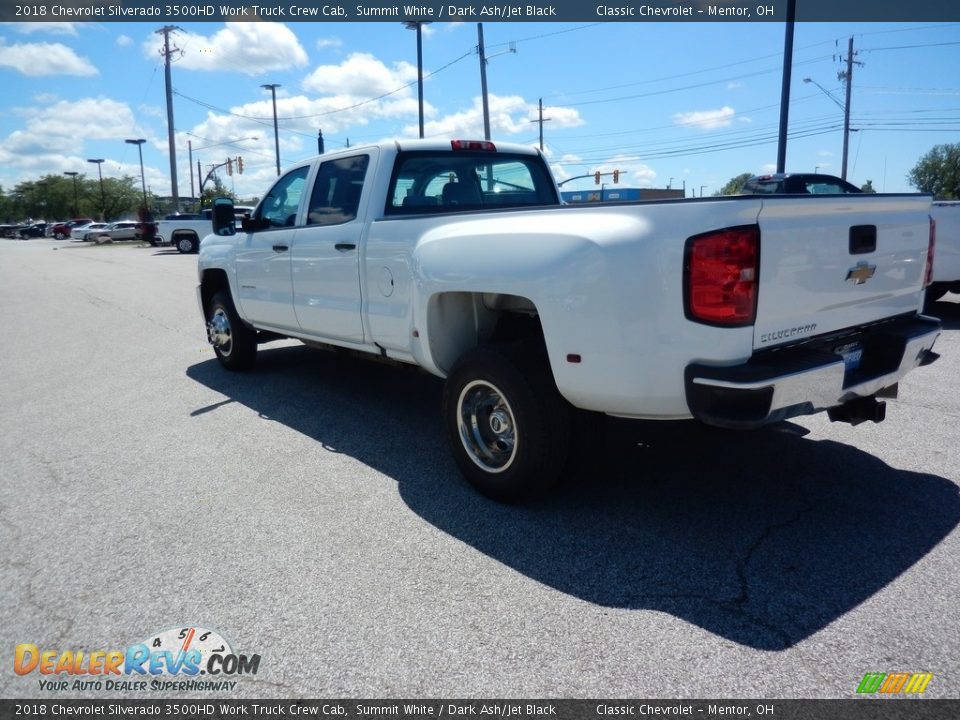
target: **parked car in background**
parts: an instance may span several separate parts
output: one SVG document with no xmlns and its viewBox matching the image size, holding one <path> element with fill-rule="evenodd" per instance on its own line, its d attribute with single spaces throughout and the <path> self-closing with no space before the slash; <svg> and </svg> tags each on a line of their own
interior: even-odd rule
<svg viewBox="0 0 960 720">
<path fill-rule="evenodd" d="M 40 223 L 35 223 L 24 227 L 20 229 L 18 234 L 20 238 L 25 239 L 43 237 L 48 223 L 42 222 Z"/>
<path fill-rule="evenodd" d="M 71 220 L 54 224 L 51 229 L 51 235 L 56 239 L 64 239 L 70 237 L 71 233 L 73 229 L 82 225 L 86 225 L 95 222 L 90 218 L 76 218 Z"/>
<path fill-rule="evenodd" d="M 186 254 L 198 252 L 201 239 L 212 232 L 212 208 L 204 208 L 199 215 L 193 215 L 183 214 L 168 216 L 158 223 L 158 234 L 156 238 L 157 244 L 167 242 L 175 246 L 179 252 Z M 250 206 L 235 206 L 234 210 L 236 222 L 238 226 L 244 217 L 248 217 L 255 208 Z"/>
<path fill-rule="evenodd" d="M 750 177 L 738 193 L 742 195 L 769 194 L 823 194 L 828 195 L 862 193 L 861 189 L 843 179 L 831 175 L 811 173 L 772 174 Z"/>
<path fill-rule="evenodd" d="M 96 230 L 101 230 L 107 227 L 107 223 L 87 223 L 89 224 L 77 226 L 70 231 L 70 238 L 78 240 L 84 240 L 87 233 Z"/>
<path fill-rule="evenodd" d="M 91 231 L 86 234 L 84 240 L 91 241 L 108 236 L 112 241 L 130 240 L 134 239 L 138 222 L 130 220 L 131 221 L 119 221 L 112 223 L 101 229 L 96 229 Z"/>
<path fill-rule="evenodd" d="M 928 307 L 949 292 L 960 294 L 960 201 L 936 201 L 931 208 L 931 216 L 936 228 L 936 241 L 933 264 L 933 282 L 927 290 L 926 303 Z"/>
</svg>

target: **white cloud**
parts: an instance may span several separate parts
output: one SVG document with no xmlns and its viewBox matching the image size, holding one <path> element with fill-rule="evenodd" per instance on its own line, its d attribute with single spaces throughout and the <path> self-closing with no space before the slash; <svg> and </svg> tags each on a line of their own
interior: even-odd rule
<svg viewBox="0 0 960 720">
<path fill-rule="evenodd" d="M 133 113 L 126 104 L 107 98 L 100 97 L 69 101 L 63 100 L 40 108 L 18 108 L 17 113 L 27 118 L 24 127 L 13 132 L 0 142 L 0 148 L 16 155 L 60 153 L 65 154 L 76 150 L 78 144 L 86 140 L 121 140 L 143 133 L 143 129 L 137 126 Z"/>
<path fill-rule="evenodd" d="M 252 76 L 307 65 L 308 59 L 307 54 L 294 33 L 285 24 L 270 22 L 256 22 L 250 23 L 228 22 L 223 29 L 210 36 L 183 32 L 176 33 L 173 37 L 184 53 L 177 65 L 178 69 L 188 69 L 202 71 L 232 71 Z M 155 58 L 162 45 L 162 36 L 152 34 L 142 45 L 145 57 Z"/>
<path fill-rule="evenodd" d="M 79 56 L 70 48 L 60 43 L 21 43 L 10 45 L 5 45 L 0 37 L 0 67 L 8 67 L 28 76 L 64 75 L 83 76 L 98 75 L 98 70 L 87 59 Z"/>
<path fill-rule="evenodd" d="M 744 83 L 736 81 L 732 81 L 727 84 L 727 89 L 741 89 L 745 87 Z"/>
<path fill-rule="evenodd" d="M 134 40 L 130 36 L 124 35 L 119 35 L 116 39 L 116 44 L 121 47 L 127 47 L 133 44 Z"/>
<path fill-rule="evenodd" d="M 1 24 L 12 27 L 17 32 L 21 34 L 30 34 L 38 32 L 43 32 L 51 34 L 77 36 L 77 23 L 69 22 L 12 22 Z"/>
<path fill-rule="evenodd" d="M 305 78 L 301 85 L 305 90 L 319 93 L 351 96 L 365 99 L 397 90 L 417 79 L 417 67 L 407 62 L 394 63 L 392 68 L 387 67 L 384 63 L 369 53 L 353 53 L 344 61 L 338 65 L 321 65 Z"/>
<path fill-rule="evenodd" d="M 681 113 L 676 113 L 673 117 L 675 124 L 688 127 L 694 127 L 704 130 L 710 130 L 729 126 L 736 114 L 734 109 L 728 106 L 725 106 L 719 109 L 713 110 L 696 111 Z"/>
<path fill-rule="evenodd" d="M 343 41 L 337 37 L 329 37 L 327 38 L 321 38 L 316 41 L 316 46 L 318 49 L 339 48 L 343 46 Z"/>
<path fill-rule="evenodd" d="M 537 105 L 519 96 L 506 96 L 488 95 L 491 134 L 493 138 L 532 132 L 536 132 L 536 124 L 531 122 L 539 118 Z M 483 137 L 483 116 L 482 99 L 478 97 L 473 100 L 472 107 L 426 123 L 425 132 L 426 137 Z M 544 118 L 550 118 L 550 128 L 576 127 L 585 123 L 575 109 L 558 106 L 544 107 Z M 406 133 L 410 134 L 412 128 L 408 128 Z"/>
</svg>

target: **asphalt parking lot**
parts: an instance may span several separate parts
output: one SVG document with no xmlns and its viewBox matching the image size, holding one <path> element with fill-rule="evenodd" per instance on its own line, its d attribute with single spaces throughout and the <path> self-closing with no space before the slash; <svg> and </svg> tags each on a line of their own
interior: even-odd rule
<svg viewBox="0 0 960 720">
<path fill-rule="evenodd" d="M 743 435 L 685 424 L 614 423 L 594 467 L 547 499 L 524 507 L 499 506 L 474 494 L 459 477 L 440 430 L 440 381 L 417 372 L 351 360 L 289 342 L 264 346 L 254 374 L 226 374 L 207 345 L 194 293 L 196 258 L 169 249 L 124 245 L 93 247 L 68 242 L 0 240 L 0 454 L 0 645 L 3 649 L 0 698 L 43 697 L 36 674 L 20 676 L 10 671 L 14 645 L 31 642 L 46 650 L 121 649 L 176 626 L 214 629 L 240 653 L 261 655 L 259 670 L 219 697 L 399 697 L 850 698 L 866 672 L 930 672 L 927 697 L 960 696 L 960 494 L 960 296 L 936 304 L 944 319 L 938 362 L 907 377 L 883 424 L 849 427 L 818 416 Z M 60 697 L 133 696 L 104 690 L 70 692 Z"/>
</svg>

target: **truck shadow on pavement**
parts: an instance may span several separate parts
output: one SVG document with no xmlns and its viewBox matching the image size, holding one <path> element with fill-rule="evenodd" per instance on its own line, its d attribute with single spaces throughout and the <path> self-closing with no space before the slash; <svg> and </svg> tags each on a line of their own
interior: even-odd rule
<svg viewBox="0 0 960 720">
<path fill-rule="evenodd" d="M 397 481 L 400 498 L 425 521 L 531 579 L 569 595 L 605 607 L 662 611 L 750 648 L 775 651 L 793 647 L 865 601 L 924 558 L 960 521 L 958 485 L 942 477 L 897 469 L 852 446 L 829 440 L 811 440 L 802 427 L 789 422 L 754 433 L 730 433 L 690 423 L 635 423 L 611 421 L 604 447 L 597 447 L 595 465 L 541 501 L 518 507 L 500 505 L 479 496 L 463 482 L 449 454 L 439 415 L 441 382 L 424 374 L 295 347 L 262 349 L 254 374 L 228 374 L 213 359 L 188 368 L 188 377 L 316 441 L 330 450 L 348 455 Z M 194 416 L 216 408 L 195 409 Z M 334 476 L 316 482 L 336 483 Z"/>
</svg>

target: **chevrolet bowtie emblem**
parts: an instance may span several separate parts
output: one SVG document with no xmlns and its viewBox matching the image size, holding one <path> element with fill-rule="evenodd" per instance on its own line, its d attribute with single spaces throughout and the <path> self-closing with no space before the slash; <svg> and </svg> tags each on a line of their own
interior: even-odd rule
<svg viewBox="0 0 960 720">
<path fill-rule="evenodd" d="M 864 261 L 857 263 L 855 267 L 849 269 L 846 277 L 846 281 L 853 280 L 856 285 L 862 284 L 874 276 L 876 269 L 876 265 L 870 265 Z"/>
</svg>

